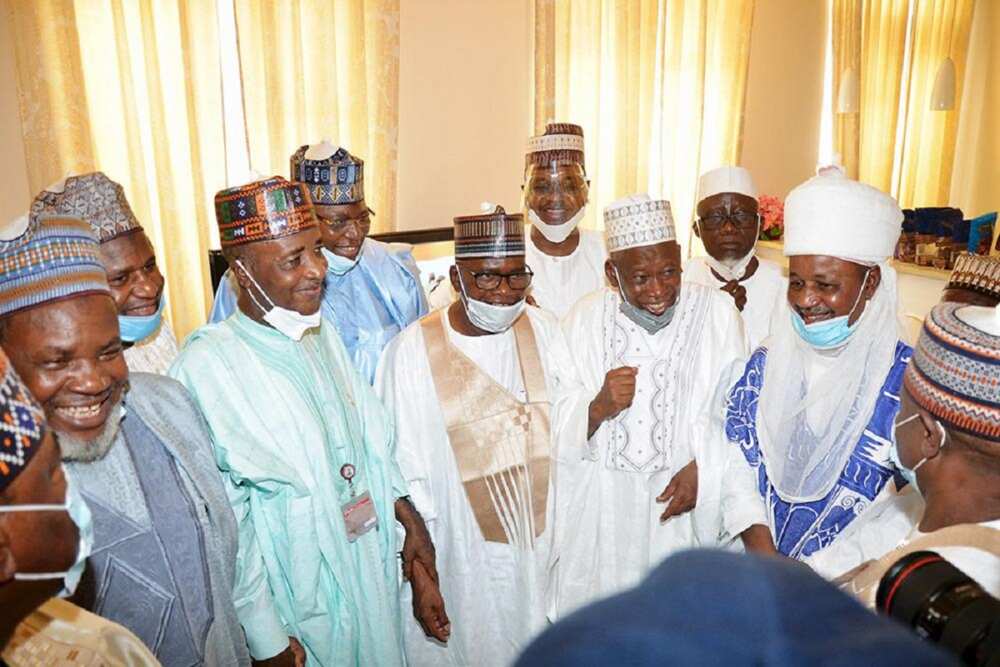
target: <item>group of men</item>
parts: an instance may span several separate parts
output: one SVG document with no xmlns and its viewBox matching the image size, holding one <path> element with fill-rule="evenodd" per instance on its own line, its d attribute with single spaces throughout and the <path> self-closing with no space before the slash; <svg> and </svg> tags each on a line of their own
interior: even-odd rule
<svg viewBox="0 0 1000 667">
<path fill-rule="evenodd" d="M 709 255 L 683 262 L 670 203 L 636 193 L 604 209 L 604 235 L 578 228 L 589 198 L 581 127 L 555 123 L 528 143 L 523 189 L 526 216 L 500 208 L 454 219 L 453 303 L 430 314 L 411 250 L 370 239 L 362 160 L 325 141 L 294 152 L 289 179 L 275 176 L 218 192 L 214 203 L 227 272 L 218 289 L 210 323 L 192 333 L 179 351 L 164 316 L 164 283 L 151 245 L 119 186 L 100 172 L 68 178 L 37 195 L 20 233 L 0 243 L 0 333 L 4 440 L 0 449 L 0 600 L 19 600 L 0 612 L 0 648 L 11 665 L 85 641 L 71 628 L 88 624 L 87 647 L 110 664 L 221 665 L 509 665 L 541 629 L 586 604 L 634 585 L 667 555 L 695 546 L 784 555 L 864 590 L 865 564 L 956 527 L 997 531 L 1000 519 L 1000 310 L 948 303 L 931 312 L 916 350 L 902 340 L 893 257 L 903 215 L 892 197 L 828 169 L 789 194 L 785 211 L 787 272 L 755 255 L 761 222 L 754 183 L 745 168 L 725 166 L 702 175 L 693 230 Z M 999 297 L 995 270 L 968 267 L 945 296 Z M 954 555 L 987 589 L 1000 593 L 1000 561 L 980 549 Z M 37 545 L 42 520 L 52 545 Z"/>
</svg>

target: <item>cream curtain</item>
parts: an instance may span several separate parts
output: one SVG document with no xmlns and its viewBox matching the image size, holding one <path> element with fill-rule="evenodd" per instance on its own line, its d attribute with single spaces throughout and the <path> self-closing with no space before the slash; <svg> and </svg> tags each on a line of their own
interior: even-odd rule
<svg viewBox="0 0 1000 667">
<path fill-rule="evenodd" d="M 859 78 L 859 111 L 855 113 L 835 113 L 834 134 L 835 150 L 841 155 L 842 163 L 850 176 L 886 191 L 891 191 L 900 103 L 901 83 L 905 53 L 907 24 L 910 0 L 833 0 L 833 90 L 835 97 L 840 89 L 843 74 L 852 67 Z"/>
<path fill-rule="evenodd" d="M 909 89 L 905 109 L 904 131 L 898 193 L 900 203 L 903 207 L 948 205 L 962 96 L 962 87 L 974 4 L 973 0 L 916 0 L 913 22 L 912 56 L 908 73 Z M 931 96 L 938 68 L 945 57 L 952 57 L 956 71 L 956 109 L 949 111 L 930 110 Z"/>
<path fill-rule="evenodd" d="M 399 35 L 399 0 L 300 0 L 296 2 L 275 2 L 271 0 L 235 0 L 248 144 L 252 169 L 264 175 L 278 174 L 288 178 L 289 158 L 299 146 L 327 138 L 365 160 L 366 200 L 375 213 L 372 231 L 388 231 L 395 228 L 395 208 L 398 105 Z"/>
<path fill-rule="evenodd" d="M 753 0 L 534 0 L 534 119 L 537 132 L 551 119 L 577 123 L 584 127 L 587 169 L 591 182 L 591 204 L 585 226 L 602 228 L 601 208 L 620 196 L 643 191 L 670 199 L 681 247 L 688 247 L 699 172 L 739 160 L 753 4 Z"/>
<path fill-rule="evenodd" d="M 223 125 L 215 0 L 159 0 L 155 2 L 62 0 L 4 0 L 4 17 L 11 21 L 29 185 L 34 193 L 71 172 L 102 170 L 121 184 L 154 246 L 168 285 L 169 316 L 180 338 L 204 322 L 210 301 L 207 256 L 209 226 L 214 224 L 212 197 L 224 184 L 225 169 L 217 164 L 224 153 Z"/>
</svg>

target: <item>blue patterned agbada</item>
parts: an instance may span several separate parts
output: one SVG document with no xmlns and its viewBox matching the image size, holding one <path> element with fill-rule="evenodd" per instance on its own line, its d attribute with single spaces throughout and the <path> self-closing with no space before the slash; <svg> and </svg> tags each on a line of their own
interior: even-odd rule
<svg viewBox="0 0 1000 667">
<path fill-rule="evenodd" d="M 757 408 L 768 353 L 766 348 L 758 348 L 748 360 L 743 374 L 728 394 L 725 429 L 727 439 L 739 447 L 747 461 L 757 472 L 759 492 L 765 501 L 777 549 L 786 556 L 798 559 L 807 557 L 828 546 L 866 509 L 871 505 L 895 473 L 889 461 L 889 449 L 892 445 L 892 426 L 899 409 L 899 394 L 904 372 L 913 350 L 900 341 L 896 346 L 893 363 L 884 383 L 871 418 L 833 488 L 822 498 L 816 501 L 791 503 L 782 499 L 772 485 L 760 449 L 757 428 Z M 897 485 L 902 485 L 902 480 L 897 478 Z"/>
</svg>

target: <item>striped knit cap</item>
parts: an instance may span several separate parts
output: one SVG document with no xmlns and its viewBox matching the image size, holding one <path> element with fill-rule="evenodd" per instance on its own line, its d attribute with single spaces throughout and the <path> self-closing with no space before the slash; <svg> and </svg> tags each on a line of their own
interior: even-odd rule
<svg viewBox="0 0 1000 667">
<path fill-rule="evenodd" d="M 993 441 L 1000 441 L 1000 310 L 965 305 L 960 303 L 943 303 L 934 307 L 926 319 L 904 379 L 904 386 L 919 405 L 952 428 Z"/>
<path fill-rule="evenodd" d="M 61 192 L 44 190 L 36 196 L 31 207 L 31 215 L 54 214 L 78 217 L 90 224 L 99 242 L 104 243 L 120 236 L 138 231 L 142 229 L 125 196 L 123 188 L 100 171 L 81 175 L 68 177 L 63 183 Z"/>
<path fill-rule="evenodd" d="M 99 254 L 99 245 L 89 224 L 79 218 L 52 214 L 42 214 L 31 219 L 25 232 L 15 239 L 0 242 L 0 317 L 52 301 L 89 294 L 110 294 L 106 273 Z"/>
<path fill-rule="evenodd" d="M 499 204 L 492 213 L 454 218 L 455 259 L 464 259 L 521 257 L 525 256 L 525 247 L 523 218 L 522 214 L 507 214 Z"/>
<path fill-rule="evenodd" d="M 954 267 L 950 276 L 946 289 L 956 288 L 970 290 L 995 298 L 1000 299 L 1000 258 L 975 254 L 963 253 L 956 258 Z"/>
<path fill-rule="evenodd" d="M 533 166 L 546 167 L 553 165 L 579 164 L 585 173 L 584 144 L 583 130 L 581 126 L 568 123 L 548 123 L 544 134 L 530 138 L 527 145 L 525 161 L 525 173 Z"/>
<path fill-rule="evenodd" d="M 43 411 L 28 391 L 4 353 L 0 349 L 0 492 L 9 486 L 25 468 L 41 447 L 46 429 L 46 424 Z"/>
<path fill-rule="evenodd" d="M 253 242 L 280 239 L 318 226 L 311 199 L 305 185 L 301 183 L 292 183 L 278 176 L 217 192 L 215 198 L 215 206 L 220 235 L 221 247 L 226 248 Z"/>
</svg>

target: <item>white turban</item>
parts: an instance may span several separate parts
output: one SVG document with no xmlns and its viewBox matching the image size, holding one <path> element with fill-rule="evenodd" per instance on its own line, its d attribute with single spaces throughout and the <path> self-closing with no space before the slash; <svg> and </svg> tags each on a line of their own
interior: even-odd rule
<svg viewBox="0 0 1000 667">
<path fill-rule="evenodd" d="M 758 200 L 758 192 L 749 171 L 745 168 L 733 166 L 722 166 L 702 174 L 699 180 L 698 191 L 698 201 L 700 202 L 709 197 L 722 193 L 733 193 L 742 194 Z"/>
<path fill-rule="evenodd" d="M 871 186 L 849 179 L 838 169 L 832 169 L 814 177 L 795 188 L 786 198 L 784 212 L 784 252 L 785 256 L 806 255 L 825 255 L 868 264 L 882 263 L 893 256 L 901 231 L 903 215 L 898 203 L 889 195 Z"/>
<path fill-rule="evenodd" d="M 609 253 L 634 248 L 654 245 L 664 242 L 675 241 L 676 237 L 670 204 L 668 200 L 652 200 L 648 194 L 635 194 L 617 200 L 604 209 L 605 239 Z"/>
</svg>

